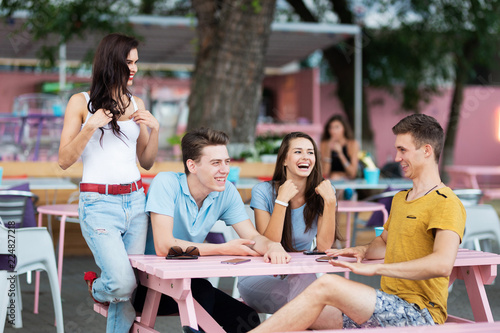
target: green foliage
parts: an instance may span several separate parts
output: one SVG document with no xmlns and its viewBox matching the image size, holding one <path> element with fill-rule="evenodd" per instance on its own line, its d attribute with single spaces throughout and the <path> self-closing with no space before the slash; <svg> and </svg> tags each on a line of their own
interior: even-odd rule
<svg viewBox="0 0 500 333">
<path fill-rule="evenodd" d="M 28 1 L 1 1 L 0 9 L 4 11 L 6 17 L 12 16 L 15 11 L 26 10 L 29 14 L 22 30 L 30 32 L 31 36 L 35 41 L 46 40 L 51 42 L 43 46 L 38 55 L 46 66 L 54 66 L 57 55 L 59 45 L 75 39 L 85 39 L 88 31 L 107 33 L 117 31 L 127 34 L 134 34 L 128 20 L 128 16 L 131 12 L 134 5 L 132 0 L 122 0 L 118 2 L 109 0 L 85 0 L 63 1 L 50 0 Z M 82 55 L 87 60 L 89 55 Z"/>
<path fill-rule="evenodd" d="M 168 144 L 172 146 L 179 145 L 181 144 L 182 139 L 185 134 L 185 133 L 178 135 L 176 134 L 168 138 L 167 139 Z"/>
<path fill-rule="evenodd" d="M 277 154 L 283 138 L 283 135 L 268 133 L 268 134 L 261 136 L 256 137 L 255 144 L 255 148 L 259 156 L 263 154 Z"/>
<path fill-rule="evenodd" d="M 276 155 L 282 142 L 284 135 L 273 133 L 267 133 L 267 134 L 256 137 L 254 146 L 251 149 L 241 152 L 239 156 L 235 156 L 235 159 L 240 160 L 245 160 L 249 162 L 258 161 L 261 155 Z"/>
<path fill-rule="evenodd" d="M 388 0 L 384 1 L 364 0 L 367 6 L 379 5 L 380 14 L 390 10 L 395 13 L 394 17 L 376 30 L 366 30 L 368 38 L 364 52 L 364 77 L 374 86 L 383 87 L 393 92 L 394 86 L 401 86 L 402 102 L 403 109 L 418 111 L 422 102 L 426 102 L 432 95 L 437 93 L 440 85 L 455 79 L 457 71 L 466 71 L 469 80 L 475 76 L 474 67 L 479 65 L 491 68 L 496 65 L 493 61 L 498 47 L 500 28 L 500 0 L 483 1 L 479 0 L 450 1 L 436 0 Z"/>
<path fill-rule="evenodd" d="M 252 1 L 251 5 L 255 14 L 259 14 L 262 10 L 262 6 L 260 0 L 252 0 Z"/>
</svg>

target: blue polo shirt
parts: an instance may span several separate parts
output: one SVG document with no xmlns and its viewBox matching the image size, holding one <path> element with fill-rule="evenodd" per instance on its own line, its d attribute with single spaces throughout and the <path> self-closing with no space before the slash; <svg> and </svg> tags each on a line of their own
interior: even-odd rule
<svg viewBox="0 0 500 333">
<path fill-rule="evenodd" d="M 186 174 L 182 173 L 166 172 L 160 172 L 153 180 L 148 191 L 146 210 L 148 214 L 152 212 L 173 217 L 173 235 L 175 238 L 198 243 L 202 243 L 213 226 L 218 220 L 222 220 L 229 226 L 245 220 L 249 218 L 245 210 L 240 194 L 232 183 L 226 182 L 225 190 L 221 192 L 211 192 L 205 199 L 201 208 L 199 209 L 189 190 Z M 148 231 L 146 250 L 146 254 L 151 254 L 154 248 L 151 226 Z"/>
</svg>

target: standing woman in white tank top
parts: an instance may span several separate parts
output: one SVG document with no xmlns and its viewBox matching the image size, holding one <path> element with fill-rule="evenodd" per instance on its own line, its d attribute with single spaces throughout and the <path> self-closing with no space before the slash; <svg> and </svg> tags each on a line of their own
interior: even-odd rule
<svg viewBox="0 0 500 333">
<path fill-rule="evenodd" d="M 128 332 L 135 317 L 135 312 L 129 300 L 136 286 L 136 280 L 128 259 L 128 254 L 144 254 L 148 218 L 145 212 L 145 196 L 137 163 L 137 159 L 143 168 L 150 170 L 157 156 L 159 123 L 146 109 L 142 100 L 132 96 L 128 89 L 137 71 L 138 51 L 138 41 L 134 38 L 119 34 L 111 34 L 103 38 L 98 47 L 94 58 L 90 91 L 73 95 L 67 104 L 59 151 L 59 165 L 66 170 L 82 156 L 83 174 L 80 186 L 79 213 L 82 233 L 101 271 L 100 279 L 94 272 L 86 272 L 84 278 L 89 287 L 89 291 L 96 302 L 109 303 L 106 332 Z"/>
</svg>

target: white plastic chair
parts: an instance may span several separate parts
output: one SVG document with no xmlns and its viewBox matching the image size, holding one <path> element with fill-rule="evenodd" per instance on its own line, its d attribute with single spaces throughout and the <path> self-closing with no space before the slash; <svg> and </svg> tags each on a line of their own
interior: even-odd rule
<svg viewBox="0 0 500 333">
<path fill-rule="evenodd" d="M 480 203 L 483 196 L 483 192 L 479 189 L 454 189 L 453 191 L 461 201 L 464 206 L 472 206 L 477 205 Z"/>
<path fill-rule="evenodd" d="M 496 211 L 491 205 L 483 204 L 481 205 L 465 206 L 466 214 L 467 214 L 466 221 L 465 231 L 461 247 L 481 251 L 492 252 L 494 248 L 493 244 L 496 245 L 497 254 L 500 247 L 500 220 Z"/>
<path fill-rule="evenodd" d="M 62 309 L 55 257 L 52 240 L 46 228 L 27 228 L 15 229 L 15 254 L 17 258 L 16 275 L 16 292 L 14 300 L 16 305 L 15 310 L 15 322 L 13 326 L 16 328 L 22 328 L 21 303 L 21 298 L 19 286 L 19 275 L 34 270 L 43 270 L 47 272 L 51 289 L 58 333 L 64 332 L 63 314 Z M 8 238 L 9 230 L 0 222 L 0 253 L 8 253 Z M 0 305 L 3 305 L 9 298 L 6 293 L 0 295 Z M 5 313 L 6 307 L 0 307 L 0 318 L 5 319 Z M 7 279 L 2 279 L 3 283 Z"/>
</svg>

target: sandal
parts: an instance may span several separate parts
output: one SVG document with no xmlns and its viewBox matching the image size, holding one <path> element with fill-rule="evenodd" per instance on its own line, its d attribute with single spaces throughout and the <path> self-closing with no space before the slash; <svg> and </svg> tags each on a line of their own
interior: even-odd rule
<svg viewBox="0 0 500 333">
<path fill-rule="evenodd" d="M 105 305 L 109 305 L 109 302 L 101 302 L 97 300 L 93 297 L 92 288 L 93 283 L 96 278 L 97 280 L 97 275 L 95 272 L 91 271 L 87 272 L 85 272 L 84 277 L 85 282 L 87 283 L 88 289 L 89 292 L 91 297 L 94 301 L 94 302 Z"/>
</svg>

